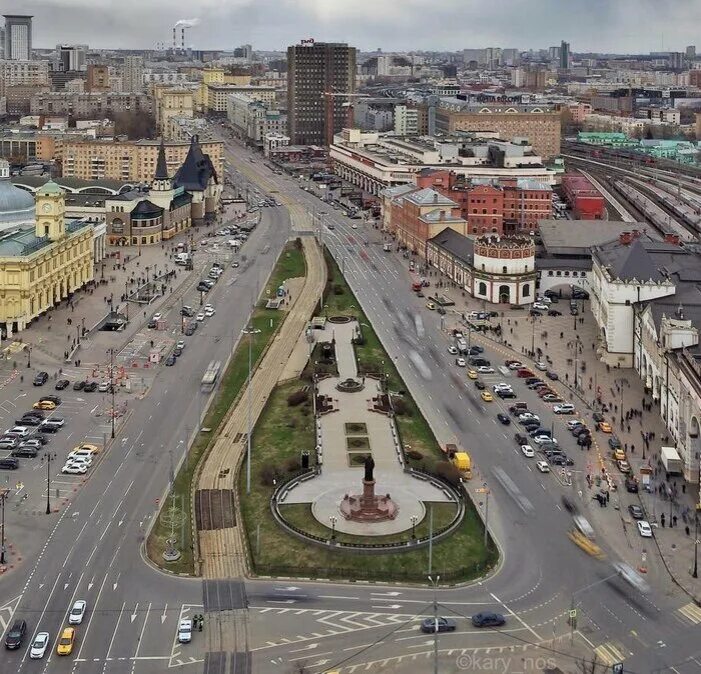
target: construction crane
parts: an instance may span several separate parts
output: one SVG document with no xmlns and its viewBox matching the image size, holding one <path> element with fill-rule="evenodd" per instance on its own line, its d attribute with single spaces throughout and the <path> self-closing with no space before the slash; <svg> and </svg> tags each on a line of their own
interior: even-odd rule
<svg viewBox="0 0 701 674">
<path fill-rule="evenodd" d="M 329 146 L 333 143 L 334 129 L 334 98 L 344 98 L 349 99 L 342 103 L 342 107 L 347 107 L 346 127 L 354 127 L 354 121 L 353 117 L 354 113 L 354 99 L 370 97 L 366 94 L 362 94 L 353 92 L 337 92 L 327 91 L 322 94 L 325 101 L 326 137 L 326 145 Z"/>
</svg>

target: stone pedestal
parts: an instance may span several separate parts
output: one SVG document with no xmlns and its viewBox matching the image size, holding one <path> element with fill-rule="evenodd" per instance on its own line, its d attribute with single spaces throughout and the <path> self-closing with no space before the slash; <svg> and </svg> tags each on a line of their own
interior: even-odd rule
<svg viewBox="0 0 701 674">
<path fill-rule="evenodd" d="M 375 480 L 363 479 L 363 495 L 345 495 L 340 505 L 340 510 L 344 519 L 363 522 L 376 522 L 392 520 L 396 517 L 398 510 L 396 503 L 392 500 L 389 494 L 382 496 L 375 495 Z"/>
</svg>

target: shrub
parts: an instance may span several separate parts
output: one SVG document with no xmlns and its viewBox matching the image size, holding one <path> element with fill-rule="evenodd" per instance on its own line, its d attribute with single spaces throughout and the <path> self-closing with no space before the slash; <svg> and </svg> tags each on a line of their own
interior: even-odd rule
<svg viewBox="0 0 701 674">
<path fill-rule="evenodd" d="M 262 485 L 267 486 L 273 486 L 273 482 L 280 479 L 284 473 L 279 466 L 273 465 L 267 465 L 262 468 L 261 473 L 261 481 Z"/>
<path fill-rule="evenodd" d="M 402 415 L 409 414 L 409 409 L 407 404 L 404 399 L 392 397 L 392 406 L 396 415 Z"/>
<path fill-rule="evenodd" d="M 334 295 L 343 295 L 345 292 L 344 288 L 340 285 L 337 284 L 333 286 L 333 291 Z"/>
<path fill-rule="evenodd" d="M 451 463 L 447 461 L 440 461 L 435 464 L 435 473 L 440 477 L 441 477 L 454 486 L 458 486 L 460 484 L 461 474 L 459 470 Z"/>
<path fill-rule="evenodd" d="M 287 400 L 288 406 L 293 407 L 297 406 L 307 401 L 308 397 L 308 391 L 305 389 L 299 389 L 295 391 L 288 395 Z"/>
<path fill-rule="evenodd" d="M 286 459 L 284 463 L 284 468 L 286 472 L 290 473 L 294 473 L 298 472 L 301 468 L 301 463 L 299 457 L 291 457 Z"/>
<path fill-rule="evenodd" d="M 417 461 L 421 461 L 423 458 L 423 454 L 420 452 L 416 450 L 411 450 L 407 452 L 407 457 L 410 459 Z"/>
</svg>

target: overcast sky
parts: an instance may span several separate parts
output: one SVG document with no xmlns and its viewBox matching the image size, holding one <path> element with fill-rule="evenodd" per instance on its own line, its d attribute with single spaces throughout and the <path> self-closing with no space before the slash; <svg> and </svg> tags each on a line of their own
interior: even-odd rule
<svg viewBox="0 0 701 674">
<path fill-rule="evenodd" d="M 196 48 L 229 49 L 248 42 L 256 49 L 280 49 L 309 36 L 319 41 L 344 41 L 363 50 L 407 51 L 412 49 L 443 50 L 497 46 L 523 49 L 548 47 L 567 39 L 575 52 L 598 51 L 629 53 L 669 50 L 680 51 L 698 39 L 701 53 L 701 1 L 693 0 L 5 0 L 2 13 L 34 14 L 34 46 L 52 47 L 59 42 L 77 42 L 100 48 L 153 48 L 157 42 L 172 40 L 172 25 L 179 19 L 200 18 L 200 24 L 190 30 L 187 42 Z"/>
</svg>

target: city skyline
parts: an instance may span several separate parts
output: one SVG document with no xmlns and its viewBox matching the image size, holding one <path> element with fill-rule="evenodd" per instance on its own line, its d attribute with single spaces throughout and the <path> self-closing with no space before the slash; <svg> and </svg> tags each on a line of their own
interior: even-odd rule
<svg viewBox="0 0 701 674">
<path fill-rule="evenodd" d="M 514 0 L 498 0 L 487 5 L 475 1 L 437 0 L 428 12 L 424 4 L 414 0 L 389 0 L 380 4 L 366 0 L 257 0 L 235 0 L 224 7 L 216 0 L 203 0 L 194 6 L 181 0 L 140 3 L 129 0 L 120 4 L 118 13 L 110 0 L 92 3 L 81 0 L 35 0 L 11 4 L 5 11 L 34 15 L 34 47 L 51 48 L 58 40 L 66 42 L 89 42 L 92 48 L 119 49 L 153 49 L 157 43 L 170 43 L 172 25 L 182 17 L 199 16 L 201 23 L 189 31 L 188 43 L 199 49 L 230 49 L 239 44 L 250 43 L 258 50 L 282 50 L 304 38 L 346 42 L 366 52 L 379 48 L 388 51 L 450 51 L 491 46 L 514 47 L 521 50 L 545 48 L 559 44 L 562 39 L 571 43 L 573 52 L 642 53 L 653 51 L 680 51 L 697 40 L 695 28 L 701 18 L 701 6 L 689 0 L 653 2 L 649 0 L 572 0 L 562 12 L 562 3 L 552 0 L 524 3 Z M 105 20 L 109 16 L 109 31 L 95 31 Z M 665 31 L 652 32 L 659 25 L 665 25 Z"/>
</svg>

